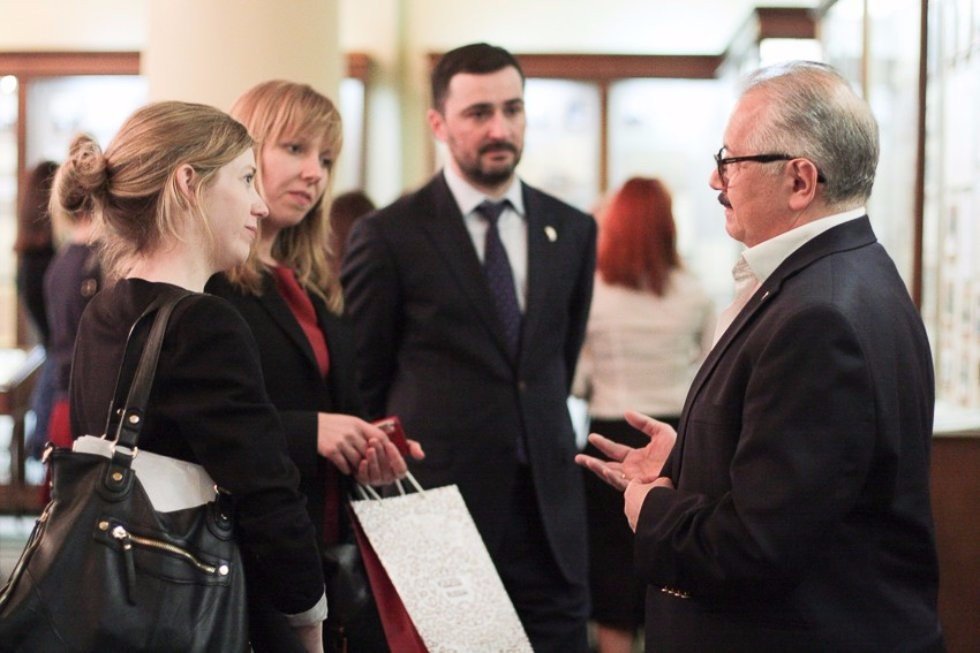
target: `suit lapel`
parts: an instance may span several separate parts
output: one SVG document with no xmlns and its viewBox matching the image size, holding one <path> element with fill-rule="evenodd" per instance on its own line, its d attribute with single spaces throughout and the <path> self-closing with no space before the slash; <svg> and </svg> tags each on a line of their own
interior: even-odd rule
<svg viewBox="0 0 980 653">
<path fill-rule="evenodd" d="M 528 263 L 527 292 L 521 342 L 520 357 L 523 358 L 532 349 L 527 344 L 533 341 L 541 324 L 542 316 L 546 313 L 543 304 L 548 292 L 548 286 L 558 273 L 556 266 L 555 247 L 560 231 L 553 215 L 547 214 L 536 191 L 522 183 L 527 224 Z"/>
<path fill-rule="evenodd" d="M 457 204 L 444 180 L 443 174 L 439 173 L 430 183 L 428 191 L 432 202 L 430 209 L 421 219 L 422 226 L 445 261 L 450 271 L 462 288 L 474 311 L 485 325 L 504 355 L 508 356 L 508 348 L 499 319 L 495 312 L 493 300 L 481 265 Z"/>
<path fill-rule="evenodd" d="M 786 280 L 800 272 L 817 260 L 831 254 L 872 244 L 876 241 L 867 216 L 830 229 L 806 243 L 788 257 L 758 289 L 709 353 L 696 375 L 686 398 L 681 420 L 681 432 L 685 431 L 685 425 L 691 406 L 737 336 L 756 316 L 773 303 Z M 673 474 L 679 474 L 683 451 L 684 438 L 680 437 L 677 443 L 677 457 L 672 454 Z"/>
<path fill-rule="evenodd" d="M 309 341 L 289 307 L 276 288 L 274 279 L 271 274 L 263 273 L 263 291 L 258 301 L 278 325 L 309 360 L 313 365 L 317 365 L 315 356 Z"/>
</svg>

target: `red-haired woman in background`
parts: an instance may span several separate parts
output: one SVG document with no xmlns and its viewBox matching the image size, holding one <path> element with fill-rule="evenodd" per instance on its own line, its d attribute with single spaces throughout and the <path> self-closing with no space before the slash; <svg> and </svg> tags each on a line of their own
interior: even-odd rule
<svg viewBox="0 0 980 653">
<path fill-rule="evenodd" d="M 590 430 L 632 447 L 644 446 L 649 439 L 624 421 L 626 410 L 637 410 L 676 426 L 686 393 L 700 362 L 710 348 L 714 329 L 714 305 L 696 278 L 684 269 L 676 248 L 676 233 L 669 192 L 659 180 L 639 177 L 628 180 L 600 211 L 596 282 L 588 326 L 573 392 L 589 400 Z M 585 478 L 590 540 L 590 584 L 600 653 L 630 652 L 637 629 L 643 624 L 645 585 L 632 570 L 632 533 L 622 516 L 622 497 L 586 469 Z M 590 444 L 584 453 L 601 456 Z"/>
</svg>

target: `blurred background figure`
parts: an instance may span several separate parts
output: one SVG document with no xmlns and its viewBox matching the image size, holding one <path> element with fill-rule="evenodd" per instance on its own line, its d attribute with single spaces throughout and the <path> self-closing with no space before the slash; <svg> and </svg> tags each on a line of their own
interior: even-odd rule
<svg viewBox="0 0 980 653">
<path fill-rule="evenodd" d="M 18 212 L 18 227 L 14 250 L 18 258 L 17 262 L 16 283 L 18 296 L 35 331 L 37 340 L 48 351 L 50 334 L 44 299 L 44 275 L 54 256 L 55 249 L 52 222 L 48 209 L 49 200 L 53 179 L 58 166 L 54 161 L 41 161 L 29 174 Z M 27 454 L 33 458 L 39 458 L 47 437 L 47 427 L 51 410 L 53 366 L 46 360 L 31 397 L 31 410 L 35 417 L 33 430 L 27 432 Z"/>
<path fill-rule="evenodd" d="M 59 237 L 60 246 L 44 277 L 44 296 L 49 328 L 48 364 L 52 367 L 52 387 L 53 395 L 51 415 L 48 424 L 48 439 L 57 446 L 71 447 L 72 438 L 68 408 L 68 390 L 72 355 L 79 322 L 84 308 L 102 285 L 102 275 L 96 246 L 93 240 L 94 230 L 91 196 L 77 198 L 68 196 L 77 190 L 65 183 L 59 186 L 64 196 L 51 198 L 50 213 L 55 232 Z M 67 211 L 64 206 L 79 206 L 77 210 Z"/>
<path fill-rule="evenodd" d="M 346 249 L 346 243 L 351 229 L 356 220 L 371 212 L 376 208 L 374 203 L 363 190 L 353 190 L 338 195 L 334 198 L 330 208 L 331 235 L 330 240 L 330 262 L 335 276 L 339 279 L 340 269 Z"/>
<path fill-rule="evenodd" d="M 676 246 L 676 231 L 669 192 L 658 179 L 634 177 L 629 180 L 600 208 L 596 282 L 587 332 L 572 393 L 589 401 L 590 430 L 634 447 L 646 444 L 646 436 L 629 426 L 623 416 L 627 409 L 637 410 L 675 425 L 696 369 L 710 348 L 714 327 L 714 307 L 698 280 L 683 268 Z M 599 653 L 629 653 L 638 629 L 643 624 L 645 585 L 633 571 L 633 535 L 622 516 L 622 497 L 588 471 L 584 472 L 590 539 L 590 584 Z M 590 443 L 585 453 L 595 454 Z"/>
</svg>

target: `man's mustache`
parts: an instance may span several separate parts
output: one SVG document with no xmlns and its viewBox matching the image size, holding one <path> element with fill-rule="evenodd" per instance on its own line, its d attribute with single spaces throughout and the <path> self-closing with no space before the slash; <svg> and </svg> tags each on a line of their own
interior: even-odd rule
<svg viewBox="0 0 980 653">
<path fill-rule="evenodd" d="M 504 141 L 490 143 L 480 148 L 479 154 L 483 154 L 500 151 L 508 151 L 516 155 L 517 153 L 517 148 L 512 143 Z"/>
<path fill-rule="evenodd" d="M 727 195 L 723 192 L 719 193 L 717 198 L 719 203 L 726 208 L 731 209 L 732 207 L 729 200 L 728 201 Z"/>
</svg>

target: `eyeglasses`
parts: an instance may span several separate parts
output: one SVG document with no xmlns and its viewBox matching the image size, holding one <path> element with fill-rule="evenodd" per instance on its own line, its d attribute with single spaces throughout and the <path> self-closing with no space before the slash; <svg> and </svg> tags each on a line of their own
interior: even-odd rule
<svg viewBox="0 0 980 653">
<path fill-rule="evenodd" d="M 724 145 L 714 156 L 717 167 L 718 175 L 723 187 L 727 187 L 728 181 L 725 171 L 726 166 L 733 163 L 748 162 L 768 163 L 780 161 L 788 161 L 803 157 L 792 156 L 785 154 L 775 153 L 723 158 Z M 826 179 L 820 170 L 816 169 L 818 173 L 817 180 L 820 183 L 825 183 Z"/>
</svg>

